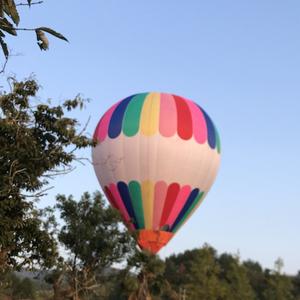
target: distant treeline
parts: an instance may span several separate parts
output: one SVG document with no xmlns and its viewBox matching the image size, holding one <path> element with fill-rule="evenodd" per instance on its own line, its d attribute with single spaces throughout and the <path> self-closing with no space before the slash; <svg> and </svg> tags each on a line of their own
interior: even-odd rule
<svg viewBox="0 0 300 300">
<path fill-rule="evenodd" d="M 251 260 L 241 262 L 239 256 L 225 253 L 218 255 L 215 249 L 205 244 L 202 248 L 188 250 L 183 253 L 171 256 L 163 261 L 154 256 L 148 263 L 148 275 L 154 273 L 148 277 L 149 290 L 153 300 L 177 300 L 181 299 L 190 300 L 285 300 L 300 299 L 300 271 L 296 277 L 282 274 L 283 262 L 280 258 L 274 263 L 274 269 L 263 269 L 259 263 Z M 110 300 L 135 299 L 132 293 L 139 285 L 139 278 L 135 273 L 122 270 L 111 269 L 106 272 L 98 286 L 92 294 L 82 295 L 76 299 L 87 300 L 106 299 Z M 46 283 L 49 274 L 38 279 L 30 278 L 18 273 L 7 273 L 6 278 L 6 286 L 2 287 L 0 299 L 10 300 L 8 299 L 37 299 L 58 299 L 54 297 L 52 286 Z M 66 297 L 60 299 L 70 299 Z"/>
</svg>

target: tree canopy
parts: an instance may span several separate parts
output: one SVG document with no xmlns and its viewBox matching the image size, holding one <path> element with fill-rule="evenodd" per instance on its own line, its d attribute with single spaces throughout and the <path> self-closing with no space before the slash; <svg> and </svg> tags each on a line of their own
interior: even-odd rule
<svg viewBox="0 0 300 300">
<path fill-rule="evenodd" d="M 53 272 L 48 276 L 47 281 L 52 284 L 56 299 L 60 299 L 63 294 L 65 298 L 78 299 L 83 295 L 96 295 L 100 296 L 105 282 L 110 275 L 110 269 L 113 264 L 124 262 L 134 253 L 135 249 L 134 241 L 127 231 L 121 225 L 121 219 L 117 211 L 107 205 L 99 192 L 97 192 L 92 196 L 88 193 L 84 194 L 78 202 L 71 196 L 58 195 L 56 208 L 60 215 L 62 226 L 57 227 L 57 236 L 58 242 L 67 251 L 67 256 L 62 256 Z"/>
<path fill-rule="evenodd" d="M 66 116 L 65 113 L 83 105 L 83 100 L 79 97 L 65 101 L 62 105 L 55 106 L 37 101 L 36 96 L 39 88 L 36 80 L 27 80 L 19 82 L 13 80 L 11 92 L 0 95 L 0 172 L 1 176 L 0 185 L 0 271 L 4 272 L 7 268 L 16 267 L 20 268 L 38 265 L 51 266 L 55 260 L 56 252 L 56 242 L 49 231 L 45 227 L 38 211 L 35 207 L 35 200 L 41 198 L 49 187 L 48 183 L 51 178 L 72 170 L 71 164 L 76 158 L 74 150 L 92 145 L 93 141 L 78 130 L 79 123 L 74 119 Z"/>
</svg>

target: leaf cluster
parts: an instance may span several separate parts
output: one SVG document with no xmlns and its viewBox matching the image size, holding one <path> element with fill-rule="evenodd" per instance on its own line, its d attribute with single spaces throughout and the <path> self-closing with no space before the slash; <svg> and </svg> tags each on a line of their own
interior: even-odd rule
<svg viewBox="0 0 300 300">
<path fill-rule="evenodd" d="M 17 36 L 17 32 L 21 30 L 30 31 L 35 31 L 36 35 L 37 43 L 41 50 L 47 50 L 49 47 L 49 42 L 47 38 L 45 32 L 65 41 L 68 41 L 66 37 L 65 37 L 60 33 L 52 29 L 47 27 L 25 28 L 19 28 L 20 19 L 20 15 L 18 9 L 18 4 L 16 4 L 14 0 L 0 0 L 0 42 L 4 56 L 7 59 L 9 55 L 9 51 L 8 46 L 5 40 L 5 36 L 8 34 L 13 36 Z M 27 0 L 27 5 L 29 8 L 33 4 L 31 0 Z M 42 3 L 41 0 L 38 4 Z M 24 5 L 23 3 L 20 4 Z"/>
</svg>

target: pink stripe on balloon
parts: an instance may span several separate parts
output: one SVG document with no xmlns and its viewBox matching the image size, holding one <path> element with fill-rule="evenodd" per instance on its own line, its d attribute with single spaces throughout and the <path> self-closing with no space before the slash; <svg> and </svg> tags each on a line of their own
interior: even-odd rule
<svg viewBox="0 0 300 300">
<path fill-rule="evenodd" d="M 160 181 L 155 184 L 154 200 L 153 223 L 153 229 L 155 230 L 159 230 L 161 216 L 163 211 L 165 201 L 166 197 L 167 189 L 167 185 L 164 181 Z"/>
<path fill-rule="evenodd" d="M 159 129 L 162 136 L 168 137 L 172 136 L 176 133 L 177 129 L 177 115 L 176 104 L 174 99 L 172 95 L 168 94 L 163 94 L 163 92 L 160 96 L 160 108 Z"/>
<path fill-rule="evenodd" d="M 200 108 L 193 102 L 189 100 L 187 100 L 192 116 L 193 128 L 193 134 L 196 141 L 201 144 L 205 143 L 207 140 L 207 127 L 206 123 L 205 118 Z"/>
<path fill-rule="evenodd" d="M 95 131 L 94 135 L 94 139 L 98 139 L 101 142 L 107 137 L 110 120 L 113 113 L 116 108 L 120 102 L 119 100 L 119 102 L 113 105 L 103 116 L 100 120 Z"/>
<path fill-rule="evenodd" d="M 171 227 L 175 221 L 185 204 L 188 197 L 191 191 L 191 187 L 188 185 L 184 185 L 180 190 L 176 198 L 170 214 L 166 222 L 166 224 L 167 224 Z"/>
<path fill-rule="evenodd" d="M 117 186 L 115 184 L 111 184 L 110 183 L 109 188 L 114 198 L 116 204 L 121 214 L 124 218 L 126 223 L 129 225 L 130 229 L 135 230 L 129 215 L 125 207 L 121 197 L 118 190 Z"/>
</svg>

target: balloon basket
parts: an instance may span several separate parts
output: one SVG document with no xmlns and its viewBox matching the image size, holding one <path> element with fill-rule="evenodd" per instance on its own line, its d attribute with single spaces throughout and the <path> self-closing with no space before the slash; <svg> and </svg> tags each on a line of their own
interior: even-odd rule
<svg viewBox="0 0 300 300">
<path fill-rule="evenodd" d="M 154 254 L 155 254 L 164 246 L 169 242 L 172 237 L 173 237 L 174 233 L 165 231 L 142 229 L 144 230 L 139 230 L 138 241 L 139 247 L 143 250 L 147 250 Z"/>
</svg>

